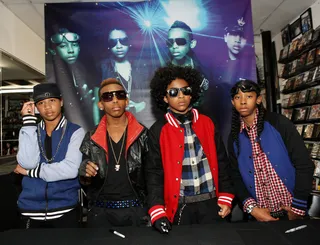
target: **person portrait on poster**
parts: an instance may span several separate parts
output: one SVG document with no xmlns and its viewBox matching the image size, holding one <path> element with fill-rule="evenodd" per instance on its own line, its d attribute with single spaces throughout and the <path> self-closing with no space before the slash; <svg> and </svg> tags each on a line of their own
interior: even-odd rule
<svg viewBox="0 0 320 245">
<path fill-rule="evenodd" d="M 131 46 L 129 37 L 125 31 L 119 28 L 113 28 L 110 32 L 108 36 L 108 48 L 107 48 L 110 53 L 108 58 L 102 61 L 101 65 L 102 75 L 102 80 L 113 77 L 119 80 L 126 90 L 129 98 L 134 84 L 133 72 L 135 71 L 134 64 L 129 60 L 127 55 L 129 51 Z M 144 101 L 136 102 L 129 100 L 128 108 L 132 109 L 136 112 L 140 112 L 145 108 L 146 104 Z"/>
</svg>

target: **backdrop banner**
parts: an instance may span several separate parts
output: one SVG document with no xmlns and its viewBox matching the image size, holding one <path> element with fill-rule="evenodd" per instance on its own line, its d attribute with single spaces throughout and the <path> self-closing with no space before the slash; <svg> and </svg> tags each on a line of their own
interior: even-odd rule
<svg viewBox="0 0 320 245">
<path fill-rule="evenodd" d="M 190 66 L 199 70 L 203 75 L 200 100 L 194 105 L 203 113 L 211 117 L 218 125 L 225 141 L 229 131 L 231 122 L 231 105 L 229 91 L 233 84 L 242 79 L 250 79 L 256 82 L 256 68 L 254 48 L 254 41 L 250 0 L 154 0 L 137 2 L 61 3 L 45 4 L 45 19 L 46 69 L 47 81 L 57 83 L 62 92 L 64 103 L 64 111 L 68 119 L 81 125 L 86 130 L 92 129 L 99 121 L 102 115 L 98 108 L 97 103 L 99 99 L 98 90 L 102 80 L 110 77 L 117 78 L 124 86 L 128 92 L 130 101 L 127 110 L 133 112 L 138 120 L 149 128 L 157 118 L 163 116 L 163 112 L 159 111 L 153 104 L 150 97 L 149 83 L 156 69 L 170 63 L 183 66 Z"/>
</svg>

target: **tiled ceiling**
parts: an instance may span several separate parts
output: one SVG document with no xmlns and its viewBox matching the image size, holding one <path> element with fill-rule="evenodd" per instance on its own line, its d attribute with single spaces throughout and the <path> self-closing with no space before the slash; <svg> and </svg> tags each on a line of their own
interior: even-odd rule
<svg viewBox="0 0 320 245">
<path fill-rule="evenodd" d="M 251 0 L 252 4 L 253 21 L 255 34 L 259 34 L 261 30 L 270 30 L 274 36 L 281 31 L 282 28 L 316 1 L 317 0 Z M 38 35 L 44 40 L 44 3 L 65 2 L 106 2 L 109 0 L 100 1 L 86 0 L 84 1 L 66 0 L 0 0 L 6 6 Z M 128 0 L 126 1 L 138 2 L 142 0 Z M 176 0 L 180 2 L 184 0 Z"/>
</svg>

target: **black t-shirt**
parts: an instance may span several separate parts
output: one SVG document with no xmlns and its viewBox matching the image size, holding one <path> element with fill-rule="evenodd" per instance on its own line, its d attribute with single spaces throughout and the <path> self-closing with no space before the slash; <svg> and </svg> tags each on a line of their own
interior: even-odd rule
<svg viewBox="0 0 320 245">
<path fill-rule="evenodd" d="M 105 185 L 99 198 L 99 199 L 104 200 L 131 200 L 136 199 L 133 189 L 129 181 L 129 177 L 127 168 L 127 162 L 125 157 L 125 153 L 126 141 L 127 136 L 125 133 L 120 140 L 116 143 L 111 139 L 107 132 L 108 154 L 108 167 Z M 121 150 L 122 143 L 123 145 L 124 143 L 119 162 L 120 167 L 118 171 L 116 171 L 116 160 L 113 153 L 113 149 L 117 159 L 119 159 L 119 155 Z"/>
<path fill-rule="evenodd" d="M 46 157 L 49 159 L 51 159 L 52 155 L 52 140 L 51 135 L 50 137 L 47 133 L 45 139 L 44 144 Z"/>
</svg>

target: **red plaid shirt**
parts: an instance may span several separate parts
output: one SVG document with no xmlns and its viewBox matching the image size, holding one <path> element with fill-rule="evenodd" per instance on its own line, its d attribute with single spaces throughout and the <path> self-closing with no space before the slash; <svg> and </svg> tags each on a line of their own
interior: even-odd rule
<svg viewBox="0 0 320 245">
<path fill-rule="evenodd" d="M 272 166 L 266 155 L 262 150 L 259 143 L 256 140 L 258 136 L 257 129 L 258 113 L 257 109 L 253 124 L 251 127 L 247 127 L 243 120 L 241 118 L 241 125 L 240 132 L 245 129 L 246 129 L 250 139 L 252 146 L 252 154 L 254 166 L 255 189 L 256 191 L 256 200 L 249 198 L 245 201 L 244 206 L 244 210 L 245 212 L 249 204 L 254 204 L 261 208 L 268 208 L 272 212 L 276 212 L 281 210 L 281 206 L 291 206 L 292 196 L 284 184 L 281 180 Z M 291 210 L 295 213 L 299 215 L 304 215 L 305 211 L 297 209 L 292 207 Z"/>
</svg>

